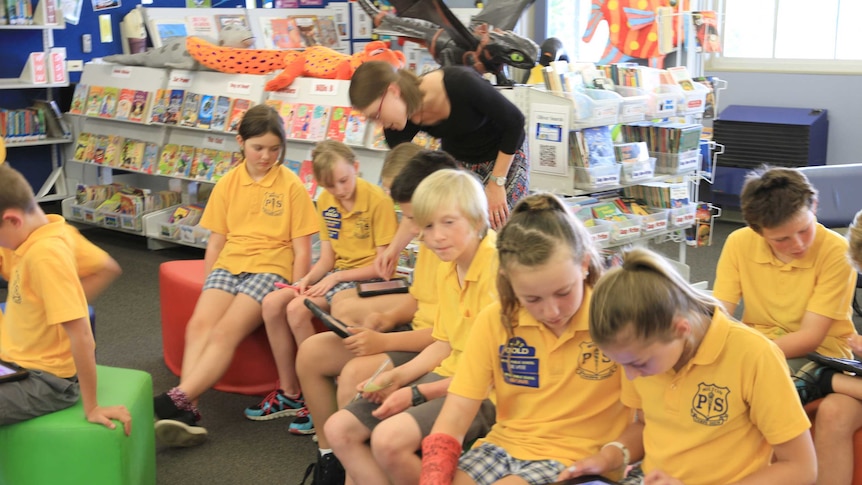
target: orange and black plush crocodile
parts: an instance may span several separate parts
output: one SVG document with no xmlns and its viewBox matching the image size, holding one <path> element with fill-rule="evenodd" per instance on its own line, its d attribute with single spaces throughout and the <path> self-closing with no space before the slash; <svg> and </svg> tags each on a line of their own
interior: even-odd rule
<svg viewBox="0 0 862 485">
<path fill-rule="evenodd" d="M 301 50 L 242 49 L 218 46 L 198 37 L 187 37 L 187 49 L 190 55 L 201 64 L 216 71 L 228 73 L 267 74 L 282 69 L 281 73 L 267 83 L 265 89 L 269 91 L 278 91 L 290 85 L 299 76 L 327 79 L 350 79 L 358 66 L 365 62 L 373 60 L 388 62 L 398 68 L 404 67 L 405 59 L 403 52 L 390 50 L 384 42 L 374 41 L 366 45 L 363 51 L 350 56 L 322 46 L 314 46 Z"/>
</svg>

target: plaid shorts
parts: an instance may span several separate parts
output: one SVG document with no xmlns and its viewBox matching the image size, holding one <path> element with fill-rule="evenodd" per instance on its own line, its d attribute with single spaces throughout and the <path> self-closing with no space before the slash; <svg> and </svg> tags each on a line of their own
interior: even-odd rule
<svg viewBox="0 0 862 485">
<path fill-rule="evenodd" d="M 346 290 L 354 288 L 358 285 L 356 281 L 348 281 L 346 282 L 340 282 L 333 286 L 324 296 L 327 302 L 331 305 L 332 299 L 336 293 Z M 332 274 L 331 272 L 327 274 Z"/>
<path fill-rule="evenodd" d="M 215 269 L 208 276 L 203 286 L 203 290 L 212 289 L 216 289 L 224 291 L 234 295 L 241 293 L 245 294 L 251 297 L 260 304 L 265 295 L 276 289 L 274 285 L 276 282 L 287 283 L 287 280 L 277 274 L 269 273 L 249 273 L 245 272 L 235 275 L 223 269 Z"/>
<path fill-rule="evenodd" d="M 473 479 L 477 485 L 489 485 L 496 482 L 506 476 L 514 475 L 522 479 L 531 485 L 552 484 L 565 467 L 562 463 L 555 460 L 521 460 L 513 458 L 504 449 L 489 443 L 484 443 L 479 446 L 471 449 L 461 456 L 459 462 L 459 469 L 463 471 Z"/>
</svg>

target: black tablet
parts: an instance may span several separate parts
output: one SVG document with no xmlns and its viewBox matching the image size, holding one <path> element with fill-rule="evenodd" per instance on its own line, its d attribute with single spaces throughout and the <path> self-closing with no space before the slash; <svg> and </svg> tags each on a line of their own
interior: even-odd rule
<svg viewBox="0 0 862 485">
<path fill-rule="evenodd" d="M 0 362 L 0 383 L 9 382 L 20 380 L 28 377 L 29 373 L 26 369 L 15 369 L 4 364 Z"/>
<path fill-rule="evenodd" d="M 822 365 L 844 372 L 848 372 L 862 377 L 862 362 L 850 359 L 829 357 L 815 352 L 807 354 L 807 358 Z"/>
<path fill-rule="evenodd" d="M 550 485 L 618 485 L 618 483 L 601 476 L 593 475 L 589 475 L 576 478 L 572 478 L 554 483 Z"/>
<path fill-rule="evenodd" d="M 360 297 L 368 297 L 380 295 L 390 294 L 407 293 L 409 290 L 409 286 L 406 280 L 402 278 L 397 278 L 387 281 L 375 281 L 357 282 L 357 292 Z"/>
<path fill-rule="evenodd" d="M 309 299 L 305 299 L 304 304 L 310 310 L 314 316 L 322 321 L 325 326 L 344 339 L 352 335 L 346 330 L 348 326 L 325 311 Z"/>
</svg>

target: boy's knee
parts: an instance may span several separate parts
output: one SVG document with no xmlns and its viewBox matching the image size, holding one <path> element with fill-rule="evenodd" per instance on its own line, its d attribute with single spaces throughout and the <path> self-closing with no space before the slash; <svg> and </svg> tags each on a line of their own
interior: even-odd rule
<svg viewBox="0 0 862 485">
<path fill-rule="evenodd" d="M 296 361 L 298 369 L 312 369 L 317 368 L 322 360 L 325 360 L 332 350 L 329 337 L 332 332 L 316 334 L 306 339 L 298 349 L 297 354 Z"/>
<path fill-rule="evenodd" d="M 324 424 L 323 430 L 328 441 L 333 448 L 343 447 L 357 440 L 359 422 L 349 411 L 341 410 L 332 415 Z"/>
<path fill-rule="evenodd" d="M 827 436 L 844 435 L 852 436 L 859 427 L 862 426 L 862 403 L 854 398 L 843 394 L 830 394 L 824 398 L 818 407 L 815 422 L 815 436 L 822 433 L 824 438 Z"/>
<path fill-rule="evenodd" d="M 375 459 L 382 465 L 395 462 L 398 456 L 408 453 L 411 454 L 420 448 L 421 440 L 419 436 L 414 437 L 412 433 L 406 431 L 403 424 L 398 422 L 400 420 L 385 420 L 378 425 L 374 430 L 371 436 L 371 446 Z"/>
</svg>

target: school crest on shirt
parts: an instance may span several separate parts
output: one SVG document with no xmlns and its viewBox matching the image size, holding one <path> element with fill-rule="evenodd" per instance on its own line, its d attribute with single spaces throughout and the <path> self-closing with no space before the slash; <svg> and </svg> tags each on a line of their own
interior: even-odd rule
<svg viewBox="0 0 862 485">
<path fill-rule="evenodd" d="M 335 206 L 325 209 L 322 213 L 322 215 L 326 225 L 329 238 L 333 240 L 339 240 L 342 226 L 342 215 Z"/>
<path fill-rule="evenodd" d="M 713 384 L 699 383 L 697 391 L 693 398 L 692 403 L 691 416 L 696 423 L 708 426 L 719 426 L 723 424 L 727 421 L 729 414 L 728 403 L 729 405 L 728 396 L 731 392 L 728 387 L 723 387 Z"/>
<path fill-rule="evenodd" d="M 262 213 L 272 216 L 282 216 L 284 213 L 284 194 L 277 192 L 266 192 L 264 196 L 263 204 Z"/>
<path fill-rule="evenodd" d="M 581 377 L 588 380 L 603 380 L 609 378 L 617 371 L 617 364 L 603 354 L 599 348 L 592 341 L 585 341 L 580 344 L 580 353 L 578 357 L 578 364 L 577 374 Z"/>
<path fill-rule="evenodd" d="M 356 221 L 354 229 L 354 237 L 357 239 L 367 239 L 371 237 L 370 230 L 370 223 L 369 219 L 364 216 L 360 216 Z"/>
<path fill-rule="evenodd" d="M 529 346 L 523 338 L 519 337 L 513 337 L 504 345 L 499 345 L 499 356 L 504 379 L 507 384 L 535 388 L 539 388 L 539 360 L 536 356 L 536 350 L 534 346 Z"/>
</svg>

